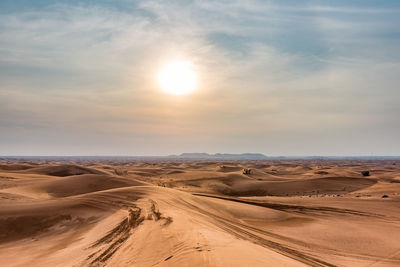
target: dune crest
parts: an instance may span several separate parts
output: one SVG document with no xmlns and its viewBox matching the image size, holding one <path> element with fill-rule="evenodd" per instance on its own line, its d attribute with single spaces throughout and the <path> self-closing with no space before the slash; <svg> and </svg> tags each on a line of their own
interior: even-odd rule
<svg viewBox="0 0 400 267">
<path fill-rule="evenodd" d="M 103 162 L 86 162 L 82 161 L 62 163 L 8 162 L 0 165 L 0 252 L 2 256 L 2 266 L 302 266 L 367 266 L 400 266 L 399 242 L 400 236 L 400 165 L 389 161 L 260 161 L 195 161 L 174 159 L 165 161 Z M 371 173 L 368 177 L 361 175 L 366 169 Z M 244 173 L 244 168 L 252 171 Z"/>
</svg>

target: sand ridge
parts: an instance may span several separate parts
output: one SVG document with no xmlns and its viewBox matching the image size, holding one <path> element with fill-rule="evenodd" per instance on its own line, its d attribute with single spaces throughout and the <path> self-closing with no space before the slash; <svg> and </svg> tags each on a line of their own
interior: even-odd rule
<svg viewBox="0 0 400 267">
<path fill-rule="evenodd" d="M 276 266 L 400 266 L 400 163 L 392 161 L 332 160 L 220 161 L 168 160 L 162 161 L 110 161 L 92 160 L 50 161 L 8 159 L 0 162 L 0 252 L 2 259 L 0 266 Z M 365 170 L 370 170 L 370 177 L 360 173 Z M 244 173 L 243 169 L 251 169 L 250 173 Z"/>
</svg>

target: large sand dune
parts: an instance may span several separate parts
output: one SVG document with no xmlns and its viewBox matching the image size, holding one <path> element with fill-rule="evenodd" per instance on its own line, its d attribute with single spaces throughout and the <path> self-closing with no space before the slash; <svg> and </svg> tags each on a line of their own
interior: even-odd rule
<svg viewBox="0 0 400 267">
<path fill-rule="evenodd" d="M 2 160 L 0 167 L 0 266 L 299 266 L 303 265 L 322 266 L 400 266 L 400 163 L 392 161 L 246 161 L 217 162 L 209 161 L 139 161 L 135 162 L 85 161 L 69 162 Z M 369 169 L 371 176 L 365 176 L 360 173 Z M 250 173 L 243 174 L 244 168 L 251 168 Z"/>
</svg>

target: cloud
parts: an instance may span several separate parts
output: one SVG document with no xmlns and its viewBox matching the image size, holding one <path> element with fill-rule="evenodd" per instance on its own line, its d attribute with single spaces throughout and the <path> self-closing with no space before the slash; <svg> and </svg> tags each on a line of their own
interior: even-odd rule
<svg viewBox="0 0 400 267">
<path fill-rule="evenodd" d="M 394 136 L 400 132 L 398 100 L 399 39 L 396 23 L 399 11 L 395 9 L 367 7 L 335 6 L 320 2 L 314 5 L 287 5 L 274 1 L 171 1 L 168 5 L 161 1 L 124 2 L 128 11 L 102 4 L 88 5 L 64 3 L 0 14 L 0 129 L 1 145 L 7 145 L 6 154 L 24 153 L 24 148 L 17 144 L 23 140 L 28 144 L 32 153 L 44 146 L 43 152 L 57 154 L 69 144 L 68 153 L 85 153 L 85 143 L 94 153 L 113 154 L 165 154 L 186 151 L 235 152 L 259 151 L 269 154 L 306 154 L 365 153 L 365 144 L 378 153 L 389 154 L 398 152 L 400 144 Z M 161 94 L 154 80 L 158 68 L 167 61 L 176 58 L 189 58 L 195 64 L 200 76 L 200 89 L 189 97 L 177 99 Z M 362 136 L 369 136 L 363 141 L 353 141 Z"/>
</svg>

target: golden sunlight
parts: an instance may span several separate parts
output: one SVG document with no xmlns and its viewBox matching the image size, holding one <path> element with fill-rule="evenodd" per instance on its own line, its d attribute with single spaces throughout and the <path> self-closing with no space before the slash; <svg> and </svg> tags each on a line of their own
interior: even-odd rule
<svg viewBox="0 0 400 267">
<path fill-rule="evenodd" d="M 171 62 L 164 66 L 161 70 L 158 75 L 158 81 L 161 88 L 167 93 L 177 95 L 181 95 L 189 93 L 193 91 L 196 87 L 196 76 L 191 63 L 187 61 L 178 61 L 174 62 Z"/>
</svg>

